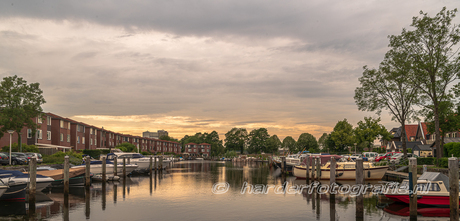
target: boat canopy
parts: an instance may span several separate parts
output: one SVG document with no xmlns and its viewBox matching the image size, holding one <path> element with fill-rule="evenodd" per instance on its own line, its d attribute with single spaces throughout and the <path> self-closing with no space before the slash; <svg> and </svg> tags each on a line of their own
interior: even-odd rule
<svg viewBox="0 0 460 221">
<path fill-rule="evenodd" d="M 449 190 L 449 178 L 445 175 L 441 173 L 437 172 L 425 172 L 417 179 L 419 180 L 436 181 L 442 181 L 444 184 L 447 190 Z"/>
<path fill-rule="evenodd" d="M 310 167 L 313 161 L 312 158 L 320 158 L 321 160 L 321 165 L 323 165 L 327 163 L 327 162 L 331 160 L 331 157 L 333 157 L 337 160 L 343 157 L 339 155 L 318 155 L 314 156 L 307 156 L 303 161 L 301 165 L 305 165 L 306 163 L 306 158 L 310 157 Z"/>
<path fill-rule="evenodd" d="M 19 171 L 9 170 L 0 170 L 0 178 L 4 178 L 15 177 L 24 175 L 25 174 Z"/>
</svg>

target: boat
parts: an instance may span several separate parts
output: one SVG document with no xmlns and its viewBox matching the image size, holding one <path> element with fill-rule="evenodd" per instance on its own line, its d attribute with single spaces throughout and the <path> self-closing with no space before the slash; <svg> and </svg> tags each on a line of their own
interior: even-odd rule
<svg viewBox="0 0 460 221">
<path fill-rule="evenodd" d="M 4 192 L 0 197 L 0 201 L 25 201 L 26 191 L 27 187 L 27 183 L 22 181 L 16 181 L 9 178 L 2 178 L 1 177 L 0 182 L 2 186 L 7 186 L 7 188 Z"/>
<path fill-rule="evenodd" d="M 356 162 L 350 161 L 336 161 L 336 180 L 356 180 Z M 385 174 L 389 167 L 390 166 L 376 166 L 370 162 L 363 162 L 364 174 L 365 180 L 381 180 Z M 332 156 L 337 160 L 343 157 L 336 155 L 325 155 L 323 156 L 318 156 L 321 160 L 321 174 L 320 179 L 329 180 L 330 178 L 330 160 Z M 293 171 L 294 176 L 300 179 L 306 179 L 306 163 L 305 159 L 302 165 L 294 166 Z M 309 168 L 311 173 L 311 165 Z M 312 160 L 309 161 L 312 162 Z"/>
<path fill-rule="evenodd" d="M 205 160 L 202 158 L 196 158 L 196 160 Z"/>
<path fill-rule="evenodd" d="M 19 171 L 9 170 L 0 170 L 0 178 L 7 178 L 16 182 L 20 182 L 29 183 L 30 179 L 29 174 L 26 174 Z M 41 191 L 51 184 L 54 180 L 54 179 L 47 176 L 44 176 L 37 173 L 36 176 L 36 191 L 39 192 Z"/>
<path fill-rule="evenodd" d="M 4 185 L 0 185 L 0 197 L 7 191 L 8 187 L 9 186 Z"/>
<path fill-rule="evenodd" d="M 94 174 L 102 173 L 102 161 L 96 160 L 92 160 L 94 161 L 90 161 L 90 172 Z M 114 170 L 114 166 L 113 162 L 107 160 L 106 163 L 106 174 L 113 174 Z M 132 164 L 126 164 L 126 173 L 128 174 L 138 168 L 138 165 Z M 120 174 L 123 172 L 123 165 L 121 164 L 117 164 L 117 173 Z M 71 167 L 73 168 L 86 168 L 86 164 L 84 163 L 83 164 L 76 166 Z"/>
<path fill-rule="evenodd" d="M 417 204 L 420 205 L 432 206 L 443 207 L 449 207 L 450 203 L 449 197 L 450 197 L 449 179 L 446 175 L 436 172 L 425 172 L 418 178 L 417 183 Z M 384 195 L 388 198 L 396 202 L 401 202 L 409 205 L 410 198 L 409 193 L 409 180 L 405 179 L 399 186 L 387 191 Z"/>
<path fill-rule="evenodd" d="M 115 153 L 111 153 L 107 154 L 107 160 L 113 163 L 115 156 L 117 156 L 117 161 L 118 165 L 121 159 L 121 163 L 124 157 L 125 158 L 129 159 L 131 165 L 132 164 L 138 165 L 138 170 L 148 170 L 150 167 L 150 157 L 146 157 L 143 155 L 139 153 L 133 153 L 117 152 L 113 152 Z M 162 167 L 165 168 L 168 166 L 171 161 L 171 160 L 167 159 L 163 159 Z M 154 161 L 155 159 L 159 163 L 160 159 L 158 158 L 153 158 Z M 154 164 L 155 161 L 151 162 Z"/>
<path fill-rule="evenodd" d="M 118 176 L 114 176 L 106 175 L 106 181 L 116 181 L 120 180 L 120 177 Z M 98 174 L 94 175 L 92 179 L 95 181 L 99 181 L 102 182 L 103 180 L 102 174 Z"/>
</svg>

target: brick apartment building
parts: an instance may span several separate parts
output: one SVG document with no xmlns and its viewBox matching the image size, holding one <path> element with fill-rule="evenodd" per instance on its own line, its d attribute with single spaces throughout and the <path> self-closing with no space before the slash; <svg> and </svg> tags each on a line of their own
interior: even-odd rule
<svg viewBox="0 0 460 221">
<path fill-rule="evenodd" d="M 211 152 L 211 145 L 206 143 L 197 144 L 193 143 L 189 143 L 185 145 L 185 153 L 191 154 L 189 155 L 192 156 L 201 156 L 205 157 L 210 156 Z"/>
</svg>

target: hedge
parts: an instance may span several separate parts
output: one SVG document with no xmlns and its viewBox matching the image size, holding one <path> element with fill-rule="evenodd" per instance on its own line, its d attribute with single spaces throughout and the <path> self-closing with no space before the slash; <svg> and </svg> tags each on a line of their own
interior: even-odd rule
<svg viewBox="0 0 460 221">
<path fill-rule="evenodd" d="M 29 145 L 22 143 L 22 148 L 23 152 L 38 153 L 39 153 L 39 149 L 34 145 Z M 19 147 L 18 143 L 13 143 L 11 146 L 12 152 L 19 152 Z M 9 145 L 2 147 L 2 152 L 9 152 Z"/>
<path fill-rule="evenodd" d="M 424 157 L 421 157 L 417 158 L 417 165 L 435 165 L 435 159 L 437 159 L 432 157 L 428 157 L 422 158 Z"/>
<path fill-rule="evenodd" d="M 460 143 L 455 142 L 451 142 L 451 143 L 444 144 L 443 152 L 444 156 L 452 157 L 452 153 L 454 157 L 460 157 Z"/>
<path fill-rule="evenodd" d="M 83 150 L 83 154 L 86 154 L 92 157 L 92 158 L 99 159 L 100 155 L 103 154 L 107 154 L 111 151 L 103 149 L 105 150 Z"/>
</svg>

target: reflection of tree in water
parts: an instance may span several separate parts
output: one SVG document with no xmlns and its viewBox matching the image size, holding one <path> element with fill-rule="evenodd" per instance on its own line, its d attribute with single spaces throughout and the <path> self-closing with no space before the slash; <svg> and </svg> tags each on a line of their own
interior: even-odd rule
<svg viewBox="0 0 460 221">
<path fill-rule="evenodd" d="M 236 163 L 234 164 L 226 164 L 226 167 L 224 172 L 225 174 L 225 181 L 229 183 L 231 188 L 231 190 L 238 191 L 240 191 L 240 189 L 243 183 L 243 177 L 244 173 L 243 169 L 243 165 L 239 164 L 240 163 Z"/>
<path fill-rule="evenodd" d="M 262 184 L 267 185 L 268 183 L 268 179 L 270 171 L 268 166 L 258 163 L 254 163 L 249 166 L 251 167 L 250 174 L 250 178 L 253 185 L 258 184 Z"/>
</svg>

